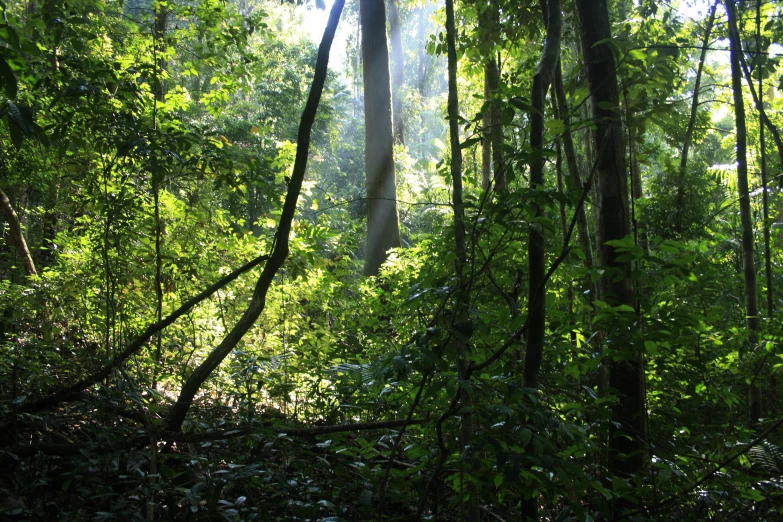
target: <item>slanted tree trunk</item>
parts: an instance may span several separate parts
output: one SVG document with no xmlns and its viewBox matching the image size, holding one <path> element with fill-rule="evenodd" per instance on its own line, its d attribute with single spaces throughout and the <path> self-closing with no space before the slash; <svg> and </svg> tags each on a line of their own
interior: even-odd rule
<svg viewBox="0 0 783 522">
<path fill-rule="evenodd" d="M 724 0 L 729 24 L 730 56 L 736 131 L 737 181 L 740 212 L 742 252 L 745 293 L 746 320 L 749 333 L 749 343 L 752 350 L 757 340 L 759 325 L 757 298 L 755 257 L 752 216 L 751 212 L 747 160 L 747 138 L 746 121 L 742 85 L 742 68 L 740 62 L 741 49 L 736 16 L 736 8 L 734 0 Z M 754 382 L 749 388 L 749 422 L 751 426 L 756 426 L 761 415 L 761 396 L 759 386 Z"/>
<path fill-rule="evenodd" d="M 702 76 L 711 34 L 716 13 L 717 3 L 711 5 L 707 22 L 702 42 L 702 47 L 694 84 L 690 115 L 683 143 L 677 179 L 677 188 L 675 218 L 675 232 L 681 235 L 683 228 L 683 221 L 687 167 L 689 150 L 691 145 L 696 122 L 699 100 Z"/>
<path fill-rule="evenodd" d="M 344 5 L 345 0 L 335 0 L 330 13 L 329 18 L 318 52 L 312 84 L 306 105 L 301 117 L 297 140 L 297 152 L 277 232 L 273 250 L 256 284 L 250 303 L 240 319 L 223 340 L 193 372 L 184 384 L 169 417 L 168 428 L 173 431 L 179 431 L 196 394 L 203 384 L 253 325 L 264 309 L 266 296 L 275 276 L 289 254 L 289 238 L 298 199 L 305 174 L 308 157 L 311 131 L 326 79 L 330 49 Z"/>
<path fill-rule="evenodd" d="M 392 57 L 392 89 L 393 111 L 393 129 L 395 141 L 401 145 L 405 145 L 404 132 L 403 106 L 402 101 L 404 86 L 404 52 L 402 43 L 398 0 L 389 0 L 389 16 L 390 38 Z"/>
<path fill-rule="evenodd" d="M 16 249 L 17 253 L 28 276 L 33 276 L 37 275 L 35 265 L 23 234 L 19 218 L 6 194 L 0 189 L 0 207 L 2 207 L 2 211 L 9 228 L 9 240 L 12 246 Z"/>
<path fill-rule="evenodd" d="M 577 0 L 576 4 L 595 127 L 595 142 L 597 194 L 596 206 L 598 221 L 596 233 L 597 237 L 598 262 L 608 273 L 599 281 L 599 295 L 602 300 L 614 306 L 624 305 L 635 308 L 630 261 L 619 259 L 616 247 L 607 243 L 625 238 L 631 233 L 628 197 L 628 189 L 624 137 L 619 112 L 619 98 L 615 59 L 607 42 L 611 39 L 610 22 L 607 0 Z M 609 383 L 619 396 L 618 405 L 612 408 L 608 468 L 613 475 L 631 476 L 643 468 L 644 432 L 644 379 L 641 350 L 637 345 L 623 340 L 628 338 L 627 332 L 611 332 L 608 336 L 615 337 L 615 349 L 607 350 L 610 378 Z"/>
<path fill-rule="evenodd" d="M 380 267 L 386 259 L 388 250 L 401 245 L 396 199 L 396 184 L 393 154 L 393 135 L 389 57 L 386 36 L 385 6 L 383 0 L 360 0 L 365 114 L 365 159 L 368 211 L 368 225 L 365 267 L 366 275 L 377 275 Z"/>
</svg>

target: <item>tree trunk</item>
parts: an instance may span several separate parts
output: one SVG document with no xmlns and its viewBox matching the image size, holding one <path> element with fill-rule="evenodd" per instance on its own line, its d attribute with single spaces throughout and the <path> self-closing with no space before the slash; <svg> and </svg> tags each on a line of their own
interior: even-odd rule
<svg viewBox="0 0 783 522">
<path fill-rule="evenodd" d="M 547 31 L 544 46 L 538 68 L 534 76 L 531 97 L 532 110 L 530 117 L 531 122 L 530 143 L 534 157 L 531 165 L 530 178 L 531 191 L 543 191 L 545 158 L 544 153 L 544 129 L 545 97 L 554 76 L 556 66 L 559 60 L 562 17 L 559 0 L 550 0 L 541 2 L 546 18 Z M 546 271 L 543 226 L 534 220 L 530 228 L 528 245 L 529 279 L 527 344 L 525 357 L 524 378 L 525 386 L 534 388 L 538 386 L 545 331 L 545 289 L 544 280 Z M 534 203 L 536 217 L 542 216 L 542 210 L 538 203 Z"/>
<path fill-rule="evenodd" d="M 648 249 L 647 237 L 645 226 L 639 219 L 636 210 L 636 205 L 642 198 L 643 193 L 640 164 L 638 159 L 639 149 L 637 130 L 637 126 L 632 117 L 626 100 L 626 124 L 628 131 L 629 149 L 628 153 L 629 157 L 632 205 L 631 211 L 633 231 L 636 243 L 643 248 L 646 253 Z"/>
<path fill-rule="evenodd" d="M 691 144 L 695 126 L 699 101 L 701 82 L 707 51 L 714 22 L 716 11 L 717 3 L 713 3 L 710 8 L 709 15 L 702 43 L 702 48 L 695 78 L 689 121 L 683 143 L 677 179 L 677 190 L 675 216 L 675 232 L 681 235 L 683 228 L 683 219 L 687 166 L 689 150 Z"/>
<path fill-rule="evenodd" d="M 389 57 L 386 36 L 385 8 L 383 0 L 360 0 L 360 15 L 362 30 L 362 50 L 365 103 L 365 159 L 368 211 L 368 224 L 365 267 L 366 275 L 377 275 L 381 266 L 386 259 L 388 250 L 401 246 L 396 196 L 395 166 L 393 156 L 393 137 Z"/>
<path fill-rule="evenodd" d="M 580 195 L 583 189 L 583 184 L 577 160 L 570 121 L 570 114 L 563 83 L 561 62 L 555 69 L 554 84 L 554 90 L 557 103 L 556 104 L 559 119 L 563 121 L 564 129 L 562 137 L 564 151 L 572 190 Z M 577 209 L 577 223 L 580 245 L 585 257 L 585 267 L 593 268 L 594 263 L 585 208 L 582 206 Z M 588 274 L 587 279 L 587 286 L 590 290 L 590 301 L 594 299 L 591 280 Z"/>
<path fill-rule="evenodd" d="M 547 31 L 543 49 L 538 67 L 534 76 L 531 97 L 532 110 L 530 116 L 530 143 L 533 154 L 530 173 L 530 185 L 535 217 L 530 226 L 528 244 L 528 268 L 529 274 L 528 315 L 523 376 L 524 386 L 530 388 L 538 388 L 544 346 L 546 322 L 545 283 L 546 272 L 544 227 L 534 219 L 543 215 L 543 211 L 537 201 L 537 193 L 544 190 L 544 170 L 545 162 L 544 149 L 545 99 L 559 62 L 562 19 L 560 0 L 540 1 Z M 522 499 L 521 509 L 523 520 L 538 520 L 538 503 L 537 496 Z"/>
<path fill-rule="evenodd" d="M 17 251 L 27 276 L 33 276 L 37 275 L 35 265 L 24 236 L 18 216 L 6 194 L 0 189 L 0 204 L 4 216 L 9 227 L 9 240 L 11 244 Z"/>
<path fill-rule="evenodd" d="M 500 75 L 498 55 L 494 50 L 494 44 L 497 39 L 496 34 L 499 30 L 499 12 L 496 4 L 491 1 L 479 18 L 479 25 L 487 36 L 489 51 L 489 58 L 484 65 L 484 93 L 485 101 L 488 105 L 482 120 L 486 138 L 491 144 L 491 174 L 486 166 L 482 172 L 487 171 L 482 180 L 485 190 L 494 181 L 496 189 L 502 191 L 506 189 L 507 185 L 504 164 L 504 131 L 500 106 L 495 97 L 500 85 Z"/>
<path fill-rule="evenodd" d="M 276 236 L 275 246 L 257 282 L 250 304 L 238 322 L 223 340 L 193 372 L 183 386 L 169 417 L 168 428 L 173 431 L 179 431 L 196 394 L 202 385 L 253 325 L 264 309 L 266 296 L 275 276 L 289 254 L 289 237 L 299 195 L 305 174 L 309 150 L 311 131 L 327 75 L 329 53 L 345 0 L 335 0 L 329 18 L 318 52 L 312 84 L 306 105 L 301 117 L 297 140 L 297 152 Z"/>
<path fill-rule="evenodd" d="M 599 282 L 599 295 L 602 300 L 614 306 L 623 305 L 635 308 L 630 261 L 619 259 L 616 248 L 607 243 L 626 238 L 630 233 L 630 223 L 624 137 L 619 116 L 619 99 L 615 60 L 608 42 L 611 38 L 609 13 L 606 0 L 577 0 L 576 2 L 595 127 L 595 142 L 597 194 L 596 208 L 598 216 L 597 235 L 598 263 L 608 272 Z M 624 340 L 629 334 L 614 331 L 616 349 L 609 351 L 607 359 L 610 375 L 610 385 L 620 397 L 618 405 L 612 409 L 609 448 L 609 472 L 616 475 L 628 476 L 641 471 L 643 466 L 644 434 L 644 379 L 641 350 L 635 345 Z"/>
<path fill-rule="evenodd" d="M 167 64 L 164 55 L 166 47 L 165 41 L 169 12 L 169 8 L 166 3 L 157 4 L 157 8 L 155 12 L 154 35 L 154 47 L 156 71 L 155 78 L 156 83 L 154 87 L 154 91 L 156 102 L 163 102 L 167 91 L 164 76 Z"/>
<path fill-rule="evenodd" d="M 489 104 L 491 103 L 491 92 L 489 78 L 485 66 L 484 83 L 484 98 L 487 109 L 482 113 L 482 163 L 481 167 L 482 177 L 482 189 L 487 190 L 491 187 L 492 181 L 492 174 L 491 119 Z"/>
<path fill-rule="evenodd" d="M 452 326 L 455 330 L 464 330 L 463 326 L 468 320 L 468 297 L 466 291 L 466 276 L 464 272 L 466 263 L 466 234 L 464 205 L 462 198 L 462 159 L 459 132 L 459 104 L 457 82 L 457 63 L 455 25 L 453 0 L 446 0 L 446 21 L 448 76 L 448 114 L 451 157 L 450 169 L 453 186 L 452 197 L 455 237 L 456 271 L 460 282 L 454 322 Z M 472 397 L 466 388 L 462 388 L 460 398 L 462 406 L 461 446 L 463 453 L 469 451 L 474 432 L 473 403 Z M 469 346 L 465 340 L 455 336 L 456 348 L 460 379 L 469 379 Z M 480 516 L 477 492 L 471 481 L 466 481 L 469 498 L 466 506 L 464 520 L 470 522 L 479 522 Z"/>
<path fill-rule="evenodd" d="M 392 57 L 392 85 L 393 107 L 393 127 L 395 142 L 405 146 L 404 131 L 403 106 L 402 100 L 404 85 L 404 51 L 402 42 L 399 15 L 398 0 L 390 0 L 389 5 L 389 15 L 390 37 Z"/>
<path fill-rule="evenodd" d="M 772 319 L 774 311 L 773 286 L 770 242 L 771 243 L 770 233 L 769 212 L 769 195 L 767 183 L 765 135 L 763 122 L 759 121 L 760 145 L 759 143 L 760 159 L 760 171 L 762 182 L 762 205 L 765 263 L 766 301 L 767 313 L 767 317 Z M 761 46 L 761 0 L 757 0 L 756 7 L 756 50 L 760 52 Z M 759 106 L 763 108 L 763 71 L 759 66 L 758 84 Z"/>
<path fill-rule="evenodd" d="M 751 212 L 747 162 L 747 140 L 746 119 L 742 87 L 742 68 L 740 62 L 741 51 L 734 0 L 724 0 L 729 24 L 730 56 L 736 131 L 737 181 L 739 200 L 742 243 L 742 251 L 747 329 L 749 330 L 749 343 L 752 351 L 757 340 L 759 325 L 757 298 L 755 258 L 752 216 Z M 754 381 L 749 390 L 749 422 L 751 426 L 756 426 L 761 415 L 761 403 L 760 390 Z"/>
<path fill-rule="evenodd" d="M 491 102 L 489 108 L 490 132 L 492 147 L 492 155 L 493 177 L 496 189 L 503 192 L 507 187 L 507 179 L 504 162 L 504 130 L 500 106 L 494 98 L 500 86 L 500 74 L 498 58 L 494 54 L 485 66 L 485 73 L 487 80 Z"/>
</svg>

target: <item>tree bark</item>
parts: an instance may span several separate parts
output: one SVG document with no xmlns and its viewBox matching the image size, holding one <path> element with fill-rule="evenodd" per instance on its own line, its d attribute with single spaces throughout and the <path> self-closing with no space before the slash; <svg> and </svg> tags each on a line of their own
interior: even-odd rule
<svg viewBox="0 0 783 522">
<path fill-rule="evenodd" d="M 28 277 L 37 275 L 35 265 L 23 234 L 19 218 L 6 194 L 0 189 L 0 204 L 4 216 L 9 227 L 9 240 L 12 246 L 15 248 Z"/>
<path fill-rule="evenodd" d="M 298 199 L 305 173 L 308 156 L 311 130 L 320 100 L 326 78 L 330 49 L 344 4 L 344 0 L 335 0 L 318 52 L 313 80 L 308 99 L 301 118 L 298 134 L 295 160 L 277 232 L 273 251 L 258 280 L 250 304 L 238 322 L 225 338 L 190 376 L 183 386 L 177 401 L 170 414 L 168 425 L 168 429 L 176 432 L 180 429 L 195 396 L 201 386 L 232 350 L 254 323 L 264 309 L 266 295 L 277 272 L 283 264 L 289 253 L 289 237 Z"/>
<path fill-rule="evenodd" d="M 453 184 L 452 197 L 455 237 L 456 270 L 460 285 L 452 329 L 465 331 L 464 326 L 468 320 L 468 301 L 465 270 L 466 260 L 466 235 L 464 203 L 462 197 L 463 188 L 462 181 L 462 158 L 459 133 L 459 103 L 457 81 L 456 33 L 453 0 L 446 0 L 446 21 L 448 76 L 448 114 L 451 157 L 450 170 Z M 474 431 L 473 402 L 471 395 L 467 389 L 463 387 L 460 393 L 462 408 L 461 444 L 463 453 L 469 452 Z M 469 346 L 466 340 L 455 335 L 460 380 L 468 380 L 470 363 L 469 356 Z M 472 482 L 467 481 L 468 498 L 464 520 L 470 522 L 479 522 L 480 516 L 477 494 Z"/>
<path fill-rule="evenodd" d="M 764 251 L 767 317 L 772 319 L 774 311 L 773 284 L 770 242 L 771 244 L 769 216 L 769 198 L 768 183 L 766 165 L 766 151 L 764 127 L 763 122 L 759 121 L 760 145 L 759 143 L 760 159 L 760 171 L 762 182 L 762 205 L 764 244 Z M 756 50 L 760 52 L 761 46 L 761 0 L 757 0 L 756 7 Z M 759 66 L 758 84 L 759 106 L 763 108 L 763 71 Z"/>
<path fill-rule="evenodd" d="M 531 165 L 530 178 L 531 192 L 543 191 L 544 185 L 544 131 L 545 99 L 559 60 L 562 17 L 559 0 L 549 0 L 548 4 L 543 0 L 541 4 L 546 20 L 547 31 L 544 46 L 538 67 L 533 79 L 531 98 L 532 111 L 530 117 L 530 143 L 534 157 Z M 530 227 L 528 245 L 529 279 L 528 310 L 528 326 L 524 372 L 525 387 L 538 388 L 545 332 L 545 288 L 544 279 L 546 273 L 544 227 L 534 219 Z M 542 216 L 542 210 L 539 204 L 534 202 L 535 218 Z"/>
<path fill-rule="evenodd" d="M 538 193 L 544 189 L 544 174 L 545 160 L 544 151 L 545 99 L 559 62 L 562 19 L 560 0 L 541 0 L 540 4 L 546 27 L 546 36 L 539 64 L 533 79 L 531 98 L 532 110 L 530 116 L 530 143 L 533 155 L 530 173 L 530 186 L 533 202 L 534 218 L 530 226 L 528 242 L 528 268 L 529 274 L 528 315 L 523 376 L 524 387 L 538 388 L 544 346 L 546 323 L 546 287 L 545 283 L 546 273 L 544 227 L 535 219 L 543 216 L 543 211 L 537 200 Z M 523 520 L 538 520 L 538 503 L 537 496 L 522 499 L 521 509 Z"/>
<path fill-rule="evenodd" d="M 730 56 L 736 131 L 737 181 L 739 200 L 742 243 L 742 253 L 745 295 L 746 321 L 749 332 L 749 342 L 751 351 L 757 340 L 759 325 L 757 298 L 755 258 L 752 216 L 751 212 L 747 162 L 747 140 L 746 119 L 742 87 L 742 67 L 740 61 L 741 51 L 734 0 L 724 0 L 729 26 Z M 761 400 L 760 391 L 755 382 L 750 385 L 748 400 L 749 414 L 749 424 L 753 427 L 757 425 L 761 414 Z"/>
<path fill-rule="evenodd" d="M 507 189 L 507 178 L 505 168 L 504 152 L 503 148 L 504 144 L 504 129 L 500 107 L 495 97 L 500 85 L 500 72 L 498 58 L 494 54 L 485 66 L 485 73 L 489 89 L 490 102 L 489 109 L 490 132 L 492 147 L 492 156 L 493 178 L 495 184 L 496 190 L 503 191 Z"/>
<path fill-rule="evenodd" d="M 623 305 L 635 307 L 630 262 L 619 258 L 616 248 L 607 243 L 626 238 L 631 233 L 630 224 L 625 147 L 620 114 L 618 86 L 615 60 L 610 47 L 606 42 L 611 39 L 610 23 L 607 0 L 577 0 L 576 3 L 594 121 L 596 127 L 594 135 L 597 172 L 597 201 L 595 206 L 598 215 L 597 236 L 598 263 L 608 272 L 599 281 L 599 295 L 602 300 L 614 306 Z M 612 409 L 609 448 L 609 471 L 616 475 L 627 476 L 639 472 L 643 468 L 644 432 L 644 379 L 641 350 L 632 343 L 623 342 L 618 338 L 615 345 L 619 347 L 608 354 L 610 385 L 620 395 L 619 404 Z M 628 333 L 614 332 L 619 337 L 627 337 Z"/>
<path fill-rule="evenodd" d="M 389 0 L 389 16 L 390 38 L 392 57 L 392 84 L 393 118 L 393 127 L 395 142 L 405 146 L 403 110 L 402 98 L 404 87 L 404 52 L 401 35 L 398 0 Z"/>
<path fill-rule="evenodd" d="M 155 67 L 156 65 L 154 91 L 156 102 L 163 102 L 167 91 L 164 75 L 167 64 L 164 55 L 166 47 L 165 42 L 166 32 L 168 23 L 169 9 L 168 5 L 164 4 L 158 4 L 155 10 L 154 39 Z"/>
<path fill-rule="evenodd" d="M 490 113 L 491 93 L 489 78 L 485 66 L 484 83 L 484 98 L 487 109 L 482 113 L 482 163 L 481 167 L 482 177 L 481 181 L 483 190 L 487 190 L 491 187 L 492 181 L 492 153 L 491 130 L 491 118 Z"/>
<path fill-rule="evenodd" d="M 563 83 L 561 62 L 555 69 L 554 88 L 559 119 L 563 121 L 564 129 L 562 137 L 564 152 L 572 190 L 580 195 L 584 187 L 577 160 L 570 121 L 570 114 Z M 594 264 L 592 249 L 584 206 L 580 206 L 577 210 L 577 228 L 579 236 L 580 245 L 585 257 L 584 265 L 591 269 Z M 588 274 L 587 279 L 587 286 L 591 289 L 590 300 L 594 299 L 591 280 Z"/>
<path fill-rule="evenodd" d="M 381 266 L 386 259 L 388 250 L 401 245 L 396 199 L 396 184 L 393 151 L 393 134 L 390 78 L 384 0 L 360 0 L 360 9 L 365 107 L 365 159 L 368 211 L 368 225 L 365 267 L 366 275 L 377 275 Z"/>
<path fill-rule="evenodd" d="M 688 156 L 695 127 L 700 93 L 701 81 L 708 48 L 709 43 L 716 13 L 717 3 L 713 3 L 710 8 L 709 15 L 702 43 L 702 47 L 694 84 L 690 115 L 688 125 L 684 139 L 680 161 L 677 180 L 677 190 L 675 216 L 675 232 L 681 235 L 683 228 L 683 222 L 685 190 Z"/>
</svg>

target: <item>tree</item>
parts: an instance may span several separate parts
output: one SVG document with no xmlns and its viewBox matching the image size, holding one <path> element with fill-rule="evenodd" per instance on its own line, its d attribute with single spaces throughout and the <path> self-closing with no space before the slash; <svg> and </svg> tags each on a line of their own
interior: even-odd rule
<svg viewBox="0 0 783 522">
<path fill-rule="evenodd" d="M 677 199 L 677 203 L 675 218 L 675 231 L 681 234 L 683 227 L 683 218 L 685 194 L 685 182 L 688 164 L 688 155 L 692 142 L 696 124 L 697 113 L 699 106 L 699 100 L 701 93 L 701 84 L 704 67 L 717 7 L 717 3 L 713 3 L 709 10 L 709 15 L 704 30 L 704 34 L 701 43 L 702 48 L 701 50 L 694 83 L 690 114 L 681 153 L 678 175 Z"/>
<path fill-rule="evenodd" d="M 741 50 L 736 18 L 736 6 L 733 0 L 724 0 L 729 26 L 731 72 L 736 130 L 737 191 L 738 189 L 741 226 L 742 260 L 744 278 L 745 310 L 749 338 L 750 352 L 752 353 L 758 339 L 759 321 L 753 228 L 748 177 L 746 116 L 744 107 L 742 73 L 740 61 Z M 749 421 L 752 426 L 756 426 L 761 416 L 761 394 L 757 384 L 752 382 L 748 393 Z"/>
<path fill-rule="evenodd" d="M 401 246 L 397 205 L 395 168 L 393 153 L 393 135 L 389 57 L 386 35 L 385 7 L 383 0 L 360 0 L 365 120 L 365 161 L 368 215 L 365 271 L 366 275 L 377 275 L 380 267 L 386 259 L 388 250 Z"/>
<path fill-rule="evenodd" d="M 10 240 L 12 244 L 16 249 L 23 266 L 28 276 L 33 276 L 37 275 L 35 265 L 23 234 L 18 216 L 6 194 L 0 189 L 0 204 L 3 214 L 10 229 Z"/>
<path fill-rule="evenodd" d="M 392 88 L 393 110 L 393 128 L 395 141 L 402 145 L 405 145 L 405 139 L 402 97 L 404 92 L 404 52 L 401 33 L 400 15 L 399 10 L 398 0 L 389 0 L 389 19 L 390 37 L 392 60 Z"/>
<path fill-rule="evenodd" d="M 609 11 L 606 1 L 592 2 L 580 0 L 576 3 L 579 19 L 580 31 L 595 126 L 596 182 L 598 199 L 595 204 L 598 210 L 597 239 L 598 262 L 607 272 L 599 282 L 599 298 L 613 306 L 627 307 L 632 311 L 636 307 L 631 276 L 631 262 L 620 255 L 619 245 L 630 236 L 630 222 L 625 147 L 620 116 L 618 87 L 614 56 L 608 42 L 611 38 Z M 644 461 L 644 375 L 640 348 L 627 340 L 614 339 L 617 348 L 609 349 L 607 355 L 610 374 L 610 387 L 620 395 L 619 404 L 612 409 L 612 422 L 609 445 L 609 471 L 625 477 L 640 472 Z"/>
</svg>

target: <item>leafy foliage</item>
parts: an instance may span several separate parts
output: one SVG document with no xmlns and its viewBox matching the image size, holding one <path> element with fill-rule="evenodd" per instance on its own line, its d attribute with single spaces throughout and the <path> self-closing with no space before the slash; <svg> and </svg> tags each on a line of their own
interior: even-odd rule
<svg viewBox="0 0 783 522">
<path fill-rule="evenodd" d="M 486 519 L 519 520 L 524 502 L 535 501 L 544 520 L 778 520 L 781 508 L 781 321 L 774 309 L 764 313 L 757 336 L 746 329 L 736 179 L 735 130 L 721 23 L 709 52 L 687 172 L 678 171 L 705 13 L 669 2 L 610 2 L 623 107 L 611 107 L 637 142 L 627 153 L 639 163 L 642 187 L 631 208 L 635 234 L 610 245 L 631 265 L 637 306 L 617 305 L 594 291 L 601 277 L 623 277 L 604 266 L 589 266 L 573 230 L 577 206 L 586 205 L 590 248 L 595 246 L 596 192 L 591 186 L 583 194 L 566 175 L 561 146 L 566 123 L 545 111 L 546 186 L 528 189 L 530 88 L 544 33 L 539 2 L 494 2 L 502 15 L 491 29 L 482 20 L 488 4 L 467 0 L 457 5 L 460 101 L 468 258 L 463 279 L 457 278 L 446 129 L 443 12 L 424 2 L 400 2 L 406 71 L 403 105 L 407 142 L 395 150 L 403 249 L 393 251 L 377 279 L 361 276 L 365 233 L 364 139 L 356 6 L 347 5 L 342 25 L 344 64 L 335 55 L 314 127 L 307 174 L 290 235 L 289 256 L 269 290 L 263 314 L 199 390 L 182 430 L 169 431 L 168 418 L 183 384 L 240 320 L 254 294 L 254 275 L 244 274 L 203 299 L 119 364 L 116 359 L 144 331 L 237 268 L 272 251 L 296 153 L 298 126 L 318 50 L 301 25 L 324 15 L 318 7 L 300 2 L 39 0 L 0 3 L 0 187 L 14 206 L 39 273 L 25 275 L 5 224 L 0 245 L 0 423 L 3 429 L 0 517 L 24 520 L 449 520 L 463 517 L 476 496 Z M 611 414 L 625 399 L 608 386 L 607 368 L 630 353 L 643 354 L 645 382 L 645 468 L 634 477 L 609 473 Z M 582 182 L 593 178 L 595 154 L 577 15 L 566 5 L 561 60 L 569 121 Z M 773 123 L 780 123 L 779 2 L 759 2 L 759 34 L 756 40 L 755 6 L 742 2 L 740 31 L 754 77 L 763 77 L 765 110 Z M 776 181 L 767 187 L 769 217 L 764 219 L 759 117 L 749 109 L 750 165 L 758 271 L 764 271 L 764 228 L 770 229 L 770 278 L 759 277 L 759 287 L 781 305 L 781 192 Z M 545 232 L 547 329 L 539 389 L 527 388 L 522 378 L 527 315 L 527 235 L 532 225 Z M 493 99 L 504 116 L 507 192 L 481 189 L 485 59 L 500 54 L 502 85 Z M 746 395 L 756 385 L 762 392 L 765 413 L 759 426 L 748 425 Z M 34 405 L 107 368 L 106 376 L 46 408 Z M 768 138 L 765 159 L 768 174 L 780 172 L 779 157 Z M 475 422 L 470 445 L 462 444 L 462 422 L 469 412 Z M 457 345 L 465 346 L 471 372 L 460 371 Z M 154 31 L 165 13 L 164 35 Z"/>
</svg>

